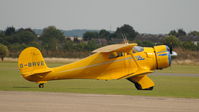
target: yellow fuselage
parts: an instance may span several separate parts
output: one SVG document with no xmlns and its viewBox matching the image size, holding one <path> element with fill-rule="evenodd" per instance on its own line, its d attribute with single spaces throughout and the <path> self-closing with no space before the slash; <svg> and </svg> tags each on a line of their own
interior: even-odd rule
<svg viewBox="0 0 199 112">
<path fill-rule="evenodd" d="M 47 73 L 44 75 L 40 75 L 39 77 L 35 76 L 28 77 L 27 76 L 28 80 L 35 81 L 35 80 L 40 81 L 56 80 L 63 79 L 99 79 L 106 80 L 119 79 L 123 78 L 130 77 L 138 74 L 133 74 L 140 70 L 150 71 L 156 69 L 157 67 L 155 54 L 153 48 L 144 48 L 144 51 L 142 52 L 133 53 L 133 57 L 134 56 L 136 61 L 134 61 L 134 59 L 130 53 L 123 53 L 123 56 L 115 57 L 110 59 L 110 57 L 108 57 L 112 54 L 106 54 L 96 53 L 88 57 L 76 62 L 62 66 L 53 68 L 50 68 L 52 72 Z"/>
</svg>

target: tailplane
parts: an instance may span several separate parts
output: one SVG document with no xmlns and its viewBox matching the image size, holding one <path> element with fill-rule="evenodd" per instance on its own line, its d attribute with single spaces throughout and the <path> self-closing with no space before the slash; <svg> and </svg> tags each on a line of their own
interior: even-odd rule
<svg viewBox="0 0 199 112">
<path fill-rule="evenodd" d="M 24 78 L 25 78 L 32 75 L 46 73 L 51 71 L 50 68 L 48 68 L 41 53 L 37 48 L 33 47 L 29 47 L 25 49 L 20 53 L 18 60 L 18 67 L 20 71 L 20 72 Z"/>
</svg>

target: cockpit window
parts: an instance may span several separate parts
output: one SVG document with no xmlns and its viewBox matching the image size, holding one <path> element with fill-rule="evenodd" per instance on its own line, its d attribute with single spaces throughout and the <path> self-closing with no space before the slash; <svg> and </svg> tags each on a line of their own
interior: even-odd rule
<svg viewBox="0 0 199 112">
<path fill-rule="evenodd" d="M 136 46 L 134 47 L 133 48 L 133 52 L 140 52 L 144 51 L 144 48 L 140 46 Z"/>
</svg>

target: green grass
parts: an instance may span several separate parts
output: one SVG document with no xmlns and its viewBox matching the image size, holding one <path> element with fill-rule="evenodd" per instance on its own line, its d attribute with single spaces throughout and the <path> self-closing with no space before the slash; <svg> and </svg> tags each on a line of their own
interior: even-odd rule
<svg viewBox="0 0 199 112">
<path fill-rule="evenodd" d="M 172 66 L 162 70 L 158 70 L 157 72 L 164 73 L 186 73 L 199 74 L 199 65 L 172 65 Z"/>
<path fill-rule="evenodd" d="M 133 95 L 155 96 L 180 97 L 189 98 L 199 98 L 199 77 L 197 76 L 158 76 L 156 75 L 150 76 L 152 79 L 156 84 L 156 85 L 153 91 L 139 91 L 135 89 L 134 85 L 130 82 L 126 80 L 113 80 L 109 81 L 95 80 L 69 80 L 49 81 L 45 86 L 45 88 L 38 88 L 38 85 L 35 83 L 29 82 L 22 78 L 17 69 L 17 63 L 11 63 L 7 62 L 5 63 L 0 63 L 0 90 L 3 91 L 39 91 L 48 92 L 46 91 L 53 92 L 63 92 L 82 93 L 86 93 L 107 94 L 112 94 Z M 176 65 L 171 69 L 177 73 L 183 71 L 187 73 L 190 72 L 185 70 L 189 70 L 193 71 L 195 70 L 199 67 L 197 66 L 187 66 L 189 65 L 184 66 L 183 70 L 179 70 L 182 65 Z M 49 63 L 50 67 L 54 66 L 63 65 L 60 63 Z M 195 73 L 199 73 L 199 72 L 193 72 Z"/>
</svg>

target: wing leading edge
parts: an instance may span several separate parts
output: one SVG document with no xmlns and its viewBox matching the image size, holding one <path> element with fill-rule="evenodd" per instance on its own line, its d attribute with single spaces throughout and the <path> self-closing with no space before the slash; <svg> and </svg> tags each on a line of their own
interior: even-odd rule
<svg viewBox="0 0 199 112">
<path fill-rule="evenodd" d="M 127 52 L 133 48 L 134 46 L 138 46 L 137 45 L 136 43 L 131 43 L 133 44 L 118 44 L 108 45 L 97 49 L 91 52 L 96 53 L 102 53 L 115 52 L 120 51 Z"/>
</svg>

